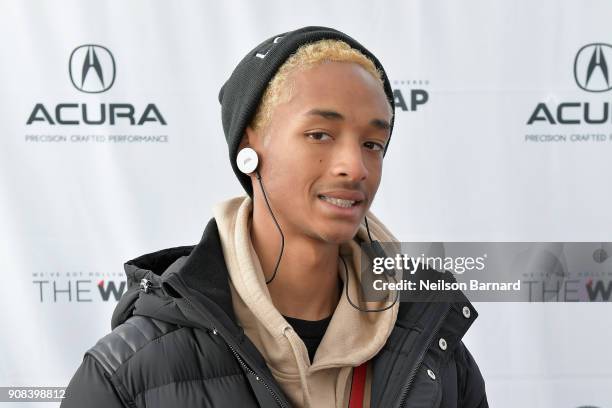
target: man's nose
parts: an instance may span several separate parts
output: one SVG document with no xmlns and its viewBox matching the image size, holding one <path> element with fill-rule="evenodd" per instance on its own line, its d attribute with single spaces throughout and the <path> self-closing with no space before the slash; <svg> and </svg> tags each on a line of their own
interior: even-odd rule
<svg viewBox="0 0 612 408">
<path fill-rule="evenodd" d="M 364 181 L 368 176 L 368 170 L 365 163 L 362 149 L 360 143 L 354 142 L 344 143 L 337 150 L 334 155 L 335 157 L 333 169 L 334 175 L 340 176 L 351 181 Z"/>
</svg>

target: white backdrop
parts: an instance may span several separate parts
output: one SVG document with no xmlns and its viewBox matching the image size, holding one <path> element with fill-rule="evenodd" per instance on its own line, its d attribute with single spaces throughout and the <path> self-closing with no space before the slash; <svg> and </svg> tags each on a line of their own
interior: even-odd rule
<svg viewBox="0 0 612 408">
<path fill-rule="evenodd" d="M 215 202 L 243 193 L 229 166 L 220 119 L 218 90 L 242 56 L 264 38 L 305 25 L 332 26 L 353 36 L 379 57 L 406 105 L 398 107 L 393 138 L 385 160 L 383 180 L 373 210 L 402 241 L 612 241 L 612 191 L 607 180 L 612 168 L 612 113 L 604 123 L 593 124 L 612 104 L 612 91 L 591 92 L 605 86 L 612 57 L 607 46 L 583 46 L 612 43 L 612 4 L 608 1 L 531 1 L 473 0 L 361 2 L 351 1 L 179 1 L 0 1 L 0 267 L 3 291 L 0 300 L 0 386 L 65 386 L 80 363 L 84 352 L 110 330 L 110 317 L 123 281 L 123 261 L 161 248 L 197 243 Z M 476 304 L 480 316 L 464 340 L 481 366 L 492 407 L 612 407 L 611 304 L 606 303 Z M 72 82 L 69 68 L 72 51 L 85 44 L 101 45 L 96 50 L 108 86 L 114 61 L 115 78 L 109 90 L 86 94 L 73 85 L 86 48 L 74 53 Z M 149 104 L 148 121 L 138 126 L 121 115 L 111 124 L 110 105 L 119 113 L 133 109 L 136 124 Z M 85 104 L 89 121 L 99 119 L 102 103 L 107 114 L 103 124 L 84 124 L 81 108 Z"/>
</svg>

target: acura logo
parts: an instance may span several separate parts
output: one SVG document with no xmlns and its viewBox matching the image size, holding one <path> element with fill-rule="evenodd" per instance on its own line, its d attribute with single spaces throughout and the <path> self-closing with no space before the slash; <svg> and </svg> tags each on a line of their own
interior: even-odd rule
<svg viewBox="0 0 612 408">
<path fill-rule="evenodd" d="M 111 88 L 115 80 L 115 76 L 116 72 L 115 63 L 112 53 L 106 48 L 100 45 L 89 44 L 78 47 L 71 52 L 69 63 L 69 71 L 72 84 L 79 90 L 86 93 L 101 93 Z"/>
<path fill-rule="evenodd" d="M 604 92 L 612 89 L 612 82 L 610 76 L 611 73 L 607 62 L 612 63 L 612 45 L 601 43 L 594 43 L 583 46 L 578 52 L 575 58 L 574 67 L 574 74 L 577 85 L 583 90 L 591 92 Z"/>
</svg>

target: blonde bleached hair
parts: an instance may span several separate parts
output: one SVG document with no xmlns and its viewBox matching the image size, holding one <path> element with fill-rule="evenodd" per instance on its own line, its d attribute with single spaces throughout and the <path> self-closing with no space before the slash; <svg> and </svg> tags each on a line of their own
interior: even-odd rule
<svg viewBox="0 0 612 408">
<path fill-rule="evenodd" d="M 277 105 L 289 101 L 293 92 L 293 84 L 287 82 L 290 74 L 298 70 L 303 70 L 329 61 L 342 62 L 352 62 L 358 64 L 378 80 L 384 90 L 384 82 L 382 73 L 369 58 L 343 41 L 334 39 L 325 39 L 302 45 L 283 63 L 269 83 L 261 99 L 257 110 L 250 124 L 254 130 L 264 129 L 270 123 L 273 110 Z"/>
</svg>

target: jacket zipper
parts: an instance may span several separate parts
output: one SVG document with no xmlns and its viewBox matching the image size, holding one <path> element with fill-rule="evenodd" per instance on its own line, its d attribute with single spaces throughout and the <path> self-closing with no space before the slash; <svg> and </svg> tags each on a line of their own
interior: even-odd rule
<svg viewBox="0 0 612 408">
<path fill-rule="evenodd" d="M 272 395 L 276 401 L 278 405 L 282 407 L 286 407 L 277 395 L 269 386 L 266 381 L 247 365 L 237 351 L 221 336 L 221 337 L 225 342 L 243 368 L 248 372 L 255 377 L 256 380 L 262 383 L 265 387 Z M 213 327 L 212 333 L 215 335 L 219 335 L 219 332 Z"/>
<path fill-rule="evenodd" d="M 243 359 L 235 349 L 219 332 L 214 326 L 211 331 L 213 335 L 220 336 L 225 343 L 231 351 L 242 367 L 248 372 L 255 377 L 256 380 L 262 383 L 265 387 L 272 395 L 280 407 L 286 408 L 286 406 L 263 378 L 253 370 L 245 363 Z M 140 286 L 140 290 L 146 293 L 148 292 L 150 288 L 161 288 L 161 285 L 152 285 L 150 280 L 145 278 L 141 279 Z M 189 305 L 193 310 L 197 310 L 186 296 L 183 296 L 183 298 Z"/>
<path fill-rule="evenodd" d="M 258 374 L 247 365 L 239 354 L 231 344 L 221 335 L 217 329 L 213 327 L 212 334 L 220 336 L 221 338 L 232 352 L 242 367 L 250 373 L 255 376 L 256 380 L 261 382 L 265 387 L 272 395 L 280 407 L 285 408 L 287 407 L 281 400 L 276 393 L 267 383 L 262 376 Z M 197 310 L 186 296 L 183 296 L 183 298 L 189 305 L 193 310 Z"/>
<path fill-rule="evenodd" d="M 401 408 L 405 407 L 407 396 L 417 371 L 421 366 L 423 360 L 426 353 L 430 348 L 433 341 L 438 334 L 440 327 L 450 312 L 451 307 L 449 304 L 432 335 L 427 340 L 427 345 L 420 354 L 418 359 L 417 359 L 416 363 L 411 371 L 407 382 L 403 389 L 400 400 L 401 401 L 399 407 Z"/>
</svg>

